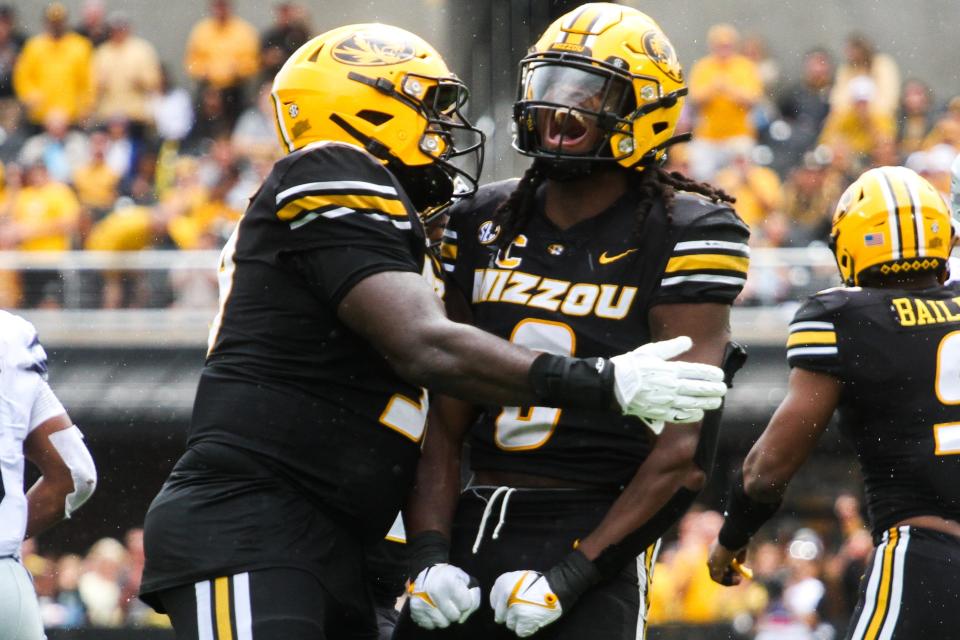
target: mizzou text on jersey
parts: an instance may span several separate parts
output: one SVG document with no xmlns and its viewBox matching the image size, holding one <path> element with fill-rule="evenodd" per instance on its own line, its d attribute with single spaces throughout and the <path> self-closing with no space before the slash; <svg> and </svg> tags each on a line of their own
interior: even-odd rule
<svg viewBox="0 0 960 640">
<path fill-rule="evenodd" d="M 604 213 L 561 231 L 542 215 L 542 201 L 528 227 L 507 250 L 498 253 L 493 243 L 499 232 L 492 221 L 494 211 L 516 186 L 516 180 L 484 186 L 476 196 L 453 207 L 441 251 L 448 286 L 456 287 L 471 305 L 476 326 L 533 349 L 578 357 L 609 356 L 651 341 L 648 313 L 654 305 L 686 302 L 732 304 L 745 282 L 749 259 L 748 230 L 731 209 L 690 193 L 677 195 L 670 223 L 660 205 L 655 206 L 639 233 L 631 211 L 637 196 L 631 189 Z M 653 444 L 647 430 L 638 420 L 616 414 L 537 407 L 487 407 L 470 435 L 472 468 L 522 472 L 617 488 L 626 483 Z"/>
</svg>

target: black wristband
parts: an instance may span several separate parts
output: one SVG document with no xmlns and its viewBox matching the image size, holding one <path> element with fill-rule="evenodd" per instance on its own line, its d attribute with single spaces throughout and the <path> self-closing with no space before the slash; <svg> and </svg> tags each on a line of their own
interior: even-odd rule
<svg viewBox="0 0 960 640">
<path fill-rule="evenodd" d="M 544 353 L 535 359 L 531 366 L 528 376 L 535 393 L 537 406 L 565 408 L 580 408 L 600 410 L 610 410 L 615 406 L 614 383 L 614 365 L 610 360 L 602 358 L 581 359 Z"/>
<path fill-rule="evenodd" d="M 562 609 L 566 612 L 573 606 L 582 594 L 599 582 L 601 578 L 600 573 L 596 566 L 580 550 L 574 550 L 556 565 L 546 572 L 544 576 L 560 602 Z"/>
<path fill-rule="evenodd" d="M 726 508 L 724 523 L 718 535 L 718 543 L 730 551 L 736 551 L 746 546 L 753 535 L 774 515 L 781 505 L 781 500 L 773 503 L 758 502 L 745 493 L 743 473 L 742 468 L 737 472 L 734 482 L 731 486 Z"/>
<path fill-rule="evenodd" d="M 407 543 L 409 558 L 408 562 L 411 579 L 415 579 L 423 569 L 435 564 L 448 563 L 450 544 L 448 539 L 441 532 L 434 530 L 417 533 Z"/>
</svg>

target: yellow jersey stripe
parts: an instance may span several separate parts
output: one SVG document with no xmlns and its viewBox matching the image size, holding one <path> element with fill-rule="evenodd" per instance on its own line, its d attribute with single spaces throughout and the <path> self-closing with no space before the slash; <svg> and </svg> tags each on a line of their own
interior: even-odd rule
<svg viewBox="0 0 960 640">
<path fill-rule="evenodd" d="M 281 220 L 288 221 L 293 219 L 303 212 L 333 206 L 354 209 L 372 209 L 396 217 L 407 218 L 407 212 L 403 202 L 371 195 L 345 194 L 329 194 L 327 195 L 312 195 L 299 198 L 285 205 L 277 211 L 277 215 Z"/>
<path fill-rule="evenodd" d="M 798 345 L 805 344 L 833 345 L 837 343 L 837 339 L 836 332 L 832 331 L 800 331 L 790 335 L 787 342 L 787 349 Z"/>
<path fill-rule="evenodd" d="M 863 640 L 875 640 L 887 613 L 891 593 L 893 560 L 895 550 L 899 540 L 899 530 L 894 528 L 889 530 L 889 541 L 884 552 L 880 583 L 878 588 L 877 603 L 872 617 Z"/>
<path fill-rule="evenodd" d="M 657 541 L 650 545 L 646 550 L 644 563 L 646 571 L 646 587 L 645 591 L 646 597 L 646 607 L 649 611 L 650 603 L 650 594 L 652 582 L 653 566 L 657 553 L 657 548 L 660 541 Z"/>
<path fill-rule="evenodd" d="M 217 640 L 233 640 L 232 628 L 230 616 L 229 589 L 229 577 L 221 577 L 215 579 L 214 584 L 215 608 Z"/>
<path fill-rule="evenodd" d="M 746 273 L 749 266 L 749 258 L 745 257 L 720 254 L 690 254 L 692 255 L 677 256 L 670 259 L 664 273 L 693 270 L 728 270 Z"/>
</svg>

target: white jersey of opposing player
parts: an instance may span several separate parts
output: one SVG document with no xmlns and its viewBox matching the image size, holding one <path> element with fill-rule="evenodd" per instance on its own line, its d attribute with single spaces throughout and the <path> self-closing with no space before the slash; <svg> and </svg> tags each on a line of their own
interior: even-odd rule
<svg viewBox="0 0 960 640">
<path fill-rule="evenodd" d="M 0 505 L 0 557 L 17 556 L 26 531 L 27 517 L 27 504 L 24 492 L 24 465 L 23 444 L 30 432 L 45 421 L 64 412 L 62 405 L 51 399 L 46 380 L 46 355 L 38 340 L 36 330 L 27 320 L 0 310 L 0 471 L 2 482 Z"/>
<path fill-rule="evenodd" d="M 960 282 L 960 257 L 952 256 L 948 258 L 949 277 L 946 283 L 951 283 Z"/>
</svg>

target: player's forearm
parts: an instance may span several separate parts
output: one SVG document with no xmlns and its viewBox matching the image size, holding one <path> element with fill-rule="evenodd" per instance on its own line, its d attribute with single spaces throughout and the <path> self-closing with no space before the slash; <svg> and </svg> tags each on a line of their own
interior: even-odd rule
<svg viewBox="0 0 960 640">
<path fill-rule="evenodd" d="M 42 476 L 31 488 L 27 494 L 28 516 L 26 536 L 31 537 L 43 532 L 58 523 L 65 518 L 64 504 L 66 495 L 73 490 L 73 483 L 71 479 L 49 479 Z"/>
<path fill-rule="evenodd" d="M 444 320 L 424 329 L 418 337 L 422 348 L 412 348 L 407 359 L 395 363 L 400 373 L 409 380 L 438 392 L 474 402 L 507 406 L 521 406 L 535 404 L 535 395 L 529 379 L 530 366 L 538 354 L 527 349 L 502 340 L 469 326 Z"/>
<path fill-rule="evenodd" d="M 410 494 L 405 512 L 407 532 L 410 537 L 426 531 L 439 531 L 449 540 L 451 525 L 460 490 L 461 443 L 441 437 L 433 437 L 436 430 L 436 424 L 431 424 L 418 467 L 416 483 Z"/>
<path fill-rule="evenodd" d="M 752 498 L 762 502 L 776 502 L 782 498 L 791 479 L 799 466 L 791 463 L 790 459 L 775 450 L 758 448 L 763 445 L 758 441 L 748 454 L 743 466 L 744 486 L 745 492 Z"/>
<path fill-rule="evenodd" d="M 619 544 L 629 536 L 641 531 L 642 540 L 634 540 L 635 545 L 642 548 L 657 540 L 677 520 L 668 506 L 681 492 L 688 493 L 691 499 L 702 487 L 705 481 L 705 474 L 695 463 L 696 436 L 679 439 L 658 456 L 656 448 L 640 468 L 595 530 L 582 540 L 579 548 L 591 561 L 610 546 Z M 695 425 L 670 425 L 667 430 L 697 431 Z"/>
</svg>

